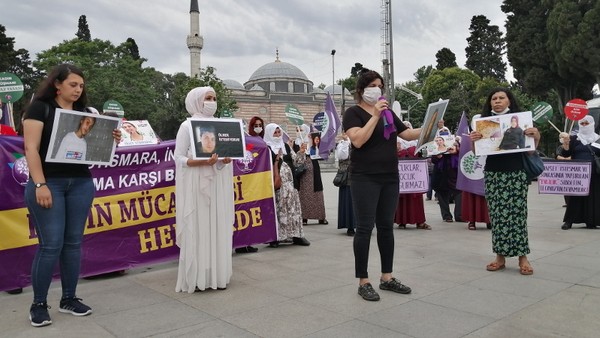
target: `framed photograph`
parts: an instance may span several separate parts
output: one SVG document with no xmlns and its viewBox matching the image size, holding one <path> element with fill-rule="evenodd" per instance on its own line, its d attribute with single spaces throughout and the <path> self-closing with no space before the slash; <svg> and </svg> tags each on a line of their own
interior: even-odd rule
<svg viewBox="0 0 600 338">
<path fill-rule="evenodd" d="M 487 117 L 473 119 L 476 131 L 482 133 L 482 139 L 474 142 L 475 150 L 475 155 L 493 155 L 507 153 L 530 151 L 535 149 L 535 143 L 533 137 L 525 136 L 524 130 L 533 126 L 532 113 L 529 111 L 525 112 L 498 115 Z"/>
<path fill-rule="evenodd" d="M 322 159 L 322 158 L 320 154 L 319 148 L 321 144 L 321 132 L 314 132 L 310 134 L 310 138 L 309 142 L 308 151 L 311 159 Z"/>
<path fill-rule="evenodd" d="M 121 118 L 96 114 L 60 109 L 56 109 L 55 118 L 48 151 L 46 158 L 46 162 L 109 165 L 114 155 L 116 146 L 112 133 L 114 129 L 119 129 L 121 122 Z"/>
<path fill-rule="evenodd" d="M 122 137 L 120 142 L 118 145 L 119 147 L 124 146 L 130 146 L 151 144 L 155 144 L 159 143 L 158 137 L 157 137 L 150 124 L 147 120 L 125 120 L 127 121 L 122 121 L 121 126 Z"/>
<path fill-rule="evenodd" d="M 443 118 L 444 114 L 450 100 L 442 100 L 429 104 L 428 106 L 423 124 L 421 128 L 421 133 L 418 139 L 418 142 L 415 150 L 415 154 L 425 147 L 429 144 L 433 144 L 435 138 L 437 134 L 437 123 Z"/>
<path fill-rule="evenodd" d="M 190 128 L 191 142 L 193 149 L 193 159 L 203 159 L 210 158 L 213 154 L 217 154 L 219 158 L 243 159 L 245 152 L 245 140 L 242 120 L 238 119 L 218 119 L 188 118 Z"/>
</svg>

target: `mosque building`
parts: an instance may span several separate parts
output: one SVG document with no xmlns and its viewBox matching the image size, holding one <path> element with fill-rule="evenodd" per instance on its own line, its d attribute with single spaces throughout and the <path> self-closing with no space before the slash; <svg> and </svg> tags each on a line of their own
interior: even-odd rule
<svg viewBox="0 0 600 338">
<path fill-rule="evenodd" d="M 286 107 L 290 104 L 300 111 L 307 125 L 312 125 L 313 117 L 318 113 L 324 111 L 326 95 L 327 91 L 332 94 L 338 114 L 342 114 L 342 108 L 354 105 L 354 99 L 348 89 L 344 89 L 344 94 L 342 99 L 340 85 L 328 86 L 323 90 L 317 87 L 313 87 L 313 82 L 297 67 L 289 63 L 280 60 L 278 50 L 274 61 L 267 63 L 255 70 L 247 81 L 243 83 L 230 79 L 222 81 L 231 92 L 232 97 L 236 100 L 239 109 L 233 113 L 234 117 L 241 119 L 246 123 L 254 116 L 259 116 L 267 123 L 277 123 L 293 137 L 295 137 L 295 128 L 286 116 Z M 190 34 L 188 38 L 188 45 L 190 52 L 192 71 L 192 77 L 195 69 L 200 70 L 200 49 L 197 43 L 203 39 L 199 34 L 199 25 L 197 0 L 192 0 L 190 9 L 191 23 Z M 190 37 L 199 37 L 190 45 Z"/>
</svg>

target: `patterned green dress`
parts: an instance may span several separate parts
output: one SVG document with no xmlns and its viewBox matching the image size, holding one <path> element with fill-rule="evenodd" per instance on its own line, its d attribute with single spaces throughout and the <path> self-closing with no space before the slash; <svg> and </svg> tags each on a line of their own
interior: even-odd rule
<svg viewBox="0 0 600 338">
<path fill-rule="evenodd" d="M 492 248 L 494 253 L 507 257 L 522 256 L 526 255 L 530 253 L 528 242 L 527 219 L 527 196 L 529 184 L 525 173 L 522 169 L 517 171 L 484 171 L 486 184 L 485 192 L 492 226 Z"/>
</svg>

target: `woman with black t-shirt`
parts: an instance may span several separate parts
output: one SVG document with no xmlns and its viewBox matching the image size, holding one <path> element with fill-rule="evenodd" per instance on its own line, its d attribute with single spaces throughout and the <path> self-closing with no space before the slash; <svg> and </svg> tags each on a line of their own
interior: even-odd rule
<svg viewBox="0 0 600 338">
<path fill-rule="evenodd" d="M 25 201 L 36 231 L 39 243 L 32 265 L 31 279 L 33 290 L 33 303 L 30 309 L 30 324 L 37 327 L 52 324 L 48 311 L 47 296 L 56 262 L 60 262 L 60 270 L 62 289 L 59 311 L 77 316 L 91 315 L 92 309 L 77 298 L 76 291 L 80 270 L 81 243 L 83 239 L 84 227 L 94 197 L 95 187 L 87 164 L 45 162 L 53 129 L 56 108 L 84 112 L 87 100 L 83 72 L 72 65 L 63 64 L 56 67 L 42 84 L 37 93 L 35 99 L 28 108 L 23 122 L 25 154 L 30 176 L 25 189 Z M 121 131 L 113 130 L 113 136 L 118 144 L 121 135 Z"/>
<path fill-rule="evenodd" d="M 358 104 L 346 110 L 343 117 L 343 127 L 352 144 L 352 155 L 349 169 L 351 190 L 356 219 L 356 232 L 353 243 L 355 259 L 355 274 L 359 281 L 358 293 L 364 300 L 377 301 L 380 297 L 370 283 L 367 269 L 371 234 L 375 224 L 377 228 L 377 240 L 382 264 L 379 288 L 405 294 L 411 293 L 411 289 L 392 277 L 394 247 L 393 224 L 396 206 L 399 196 L 398 161 L 396 151 L 396 135 L 407 140 L 417 139 L 421 129 L 408 129 L 388 107 L 388 102 L 384 99 L 380 100 L 384 86 L 383 79 L 376 71 L 365 70 L 358 78 L 356 88 L 355 99 Z"/>
</svg>

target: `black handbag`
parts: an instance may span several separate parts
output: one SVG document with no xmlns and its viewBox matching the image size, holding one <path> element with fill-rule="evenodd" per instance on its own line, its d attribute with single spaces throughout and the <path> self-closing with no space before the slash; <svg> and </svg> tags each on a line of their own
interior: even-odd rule
<svg viewBox="0 0 600 338">
<path fill-rule="evenodd" d="M 338 170 L 337 174 L 336 175 L 333 180 L 333 182 L 334 186 L 338 187 L 343 186 L 347 184 L 348 175 L 348 171 L 346 170 Z"/>
<path fill-rule="evenodd" d="M 298 179 L 301 178 L 306 171 L 307 169 L 305 164 L 301 163 L 294 166 L 293 175 L 295 177 Z"/>
<path fill-rule="evenodd" d="M 525 171 L 527 175 L 528 180 L 531 181 L 537 178 L 545 169 L 544 164 L 537 151 L 532 154 L 527 153 L 529 152 L 524 152 L 522 157 L 523 165 Z"/>
</svg>

